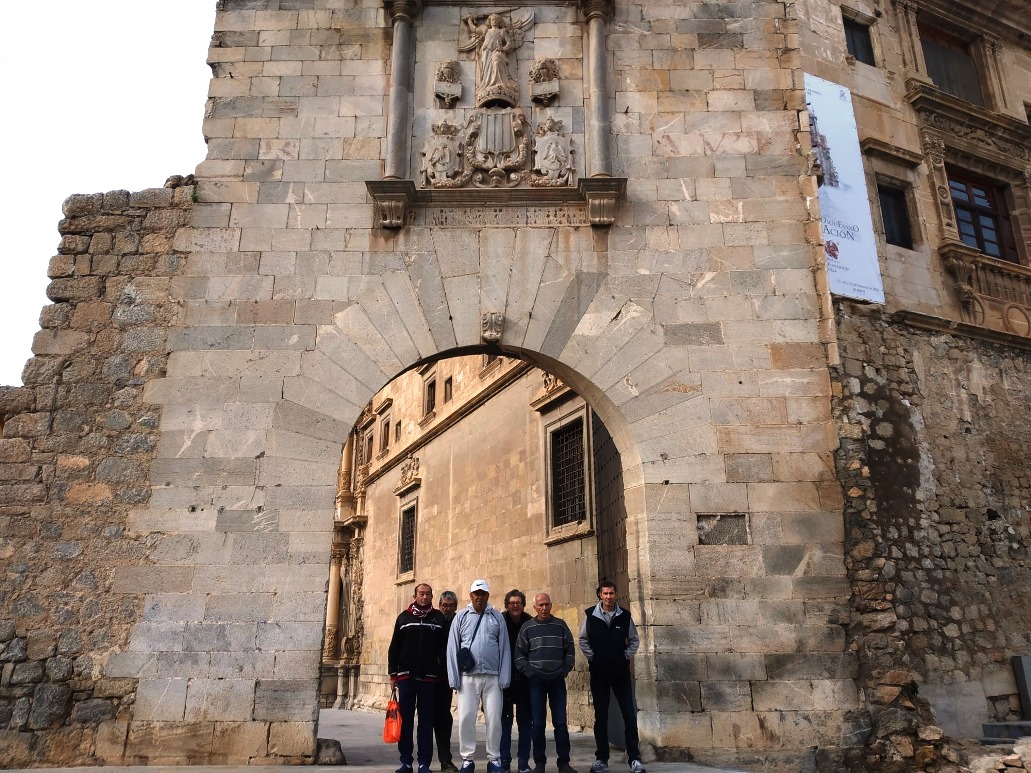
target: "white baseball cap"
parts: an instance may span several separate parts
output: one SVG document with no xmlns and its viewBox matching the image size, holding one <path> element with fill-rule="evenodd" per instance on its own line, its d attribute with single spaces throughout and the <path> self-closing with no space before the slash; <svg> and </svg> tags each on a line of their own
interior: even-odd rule
<svg viewBox="0 0 1031 773">
<path fill-rule="evenodd" d="M 490 589 L 488 584 L 486 580 L 481 579 L 477 579 L 472 582 L 470 589 L 470 593 L 480 591 L 489 593 Z"/>
</svg>

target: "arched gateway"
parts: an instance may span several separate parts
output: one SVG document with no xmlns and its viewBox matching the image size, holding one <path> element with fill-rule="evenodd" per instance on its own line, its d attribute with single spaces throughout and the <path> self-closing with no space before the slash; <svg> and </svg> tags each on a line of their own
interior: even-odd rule
<svg viewBox="0 0 1031 773">
<path fill-rule="evenodd" d="M 176 191 L 145 193 L 123 203 L 106 197 L 70 199 L 64 254 L 97 254 L 77 234 L 121 233 L 152 261 L 135 269 L 117 261 L 119 239 L 108 238 L 112 269 L 94 268 L 123 334 L 113 353 L 129 364 L 96 377 L 124 387 L 161 422 L 142 458 L 146 484 L 134 503 L 123 498 L 114 462 L 63 506 L 80 513 L 103 511 L 132 549 L 104 557 L 96 596 L 125 602 L 116 636 L 82 645 L 91 658 L 81 685 L 103 703 L 103 685 L 124 697 L 58 754 L 55 725 L 39 721 L 33 756 L 49 759 L 202 763 L 310 759 L 314 749 L 327 575 L 341 444 L 375 391 L 414 364 L 488 345 L 538 364 L 584 396 L 608 427 L 624 465 L 629 593 L 643 633 L 636 678 L 642 738 L 657 755 L 719 761 L 779 760 L 792 769 L 833 760 L 851 740 L 845 716 L 858 704 L 840 610 L 846 602 L 840 489 L 833 478 L 830 385 L 823 345 L 830 323 L 808 234 L 813 183 L 798 148 L 798 63 L 777 63 L 773 52 L 742 50 L 738 33 L 700 43 L 684 4 L 591 1 L 464 6 L 451 2 L 221 0 L 210 58 L 214 74 L 204 128 L 210 155 L 198 168 L 192 204 Z M 781 3 L 737 4 L 756 34 L 782 38 L 795 23 Z M 87 368 L 83 344 L 67 330 L 53 336 L 53 355 L 73 350 Z M 482 30 L 489 10 L 499 14 L 508 42 L 501 45 Z M 86 303 L 71 284 L 50 293 L 72 309 Z M 131 458 L 116 430 L 100 457 Z M 138 353 L 168 350 L 167 367 L 156 353 L 149 368 Z M 132 322 L 147 303 L 164 312 Z"/>
</svg>

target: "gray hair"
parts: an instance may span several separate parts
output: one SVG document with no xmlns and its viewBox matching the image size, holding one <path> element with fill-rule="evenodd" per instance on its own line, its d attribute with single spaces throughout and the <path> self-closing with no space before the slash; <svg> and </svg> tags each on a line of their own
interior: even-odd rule
<svg viewBox="0 0 1031 773">
<path fill-rule="evenodd" d="M 446 590 L 441 593 L 437 604 L 445 600 L 449 600 L 457 602 L 457 596 L 452 590 Z"/>
</svg>

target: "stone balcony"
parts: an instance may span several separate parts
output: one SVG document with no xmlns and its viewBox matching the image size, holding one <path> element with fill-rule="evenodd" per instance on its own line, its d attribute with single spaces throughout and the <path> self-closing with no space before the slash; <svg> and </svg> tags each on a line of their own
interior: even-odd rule
<svg viewBox="0 0 1031 773">
<path fill-rule="evenodd" d="M 938 249 L 944 266 L 955 279 L 962 305 L 964 322 L 1025 338 L 1031 337 L 1031 268 L 987 256 L 961 243 L 950 242 Z"/>
</svg>

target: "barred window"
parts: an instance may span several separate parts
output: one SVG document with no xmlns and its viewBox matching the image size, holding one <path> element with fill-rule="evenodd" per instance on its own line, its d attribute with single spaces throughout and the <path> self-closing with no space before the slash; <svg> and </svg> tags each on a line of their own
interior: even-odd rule
<svg viewBox="0 0 1031 773">
<path fill-rule="evenodd" d="M 551 451 L 552 525 L 557 526 L 586 520 L 586 486 L 584 422 L 582 416 L 551 433 Z"/>
<path fill-rule="evenodd" d="M 417 504 L 414 502 L 402 508 L 400 520 L 398 557 L 398 575 L 414 572 L 416 521 Z"/>
</svg>

